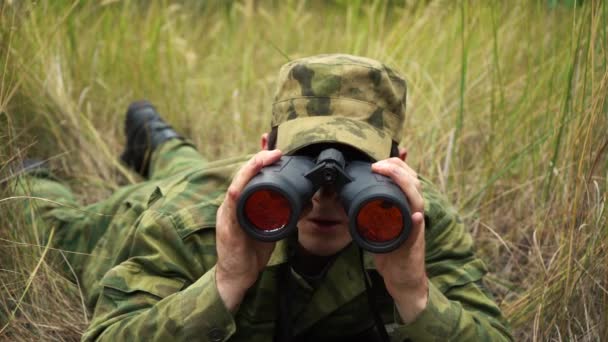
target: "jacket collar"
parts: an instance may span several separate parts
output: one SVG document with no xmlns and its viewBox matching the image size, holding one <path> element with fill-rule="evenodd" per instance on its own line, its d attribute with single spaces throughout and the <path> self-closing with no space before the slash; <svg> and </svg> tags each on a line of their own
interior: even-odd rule
<svg viewBox="0 0 608 342">
<path fill-rule="evenodd" d="M 274 250 L 267 264 L 267 267 L 275 267 L 288 262 L 289 255 L 290 251 L 289 247 L 289 243 L 287 239 L 284 239 L 277 242 Z M 368 252 L 364 251 L 364 265 L 365 269 L 370 270 L 374 270 L 376 269 L 372 254 Z M 343 251 L 339 253 L 344 254 L 349 250 L 352 249 L 358 250 L 357 246 L 353 242 Z M 357 267 L 360 267 L 358 259 L 357 260 Z M 357 253 L 357 258 L 359 257 Z"/>
<path fill-rule="evenodd" d="M 298 334 L 306 330 L 341 307 L 350 302 L 358 296 L 365 292 L 364 276 L 362 272 L 360 255 L 361 249 L 353 243 L 341 251 L 330 267 L 325 277 L 313 294 L 309 304 L 297 317 L 294 327 L 294 334 Z M 278 242 L 268 263 L 268 267 L 273 268 L 288 262 L 290 250 L 289 243 L 286 239 Z M 373 261 L 373 256 L 365 251 L 363 263 L 366 270 L 375 269 L 375 265 Z"/>
</svg>

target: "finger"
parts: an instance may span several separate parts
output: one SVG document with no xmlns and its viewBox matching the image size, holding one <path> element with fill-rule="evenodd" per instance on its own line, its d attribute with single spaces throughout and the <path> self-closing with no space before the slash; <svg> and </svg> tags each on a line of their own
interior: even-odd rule
<svg viewBox="0 0 608 342">
<path fill-rule="evenodd" d="M 394 157 L 376 162 L 382 164 L 386 163 L 400 167 L 404 169 L 407 173 L 416 178 L 418 177 L 417 172 L 413 169 L 404 161 L 399 158 L 395 157 Z"/>
<path fill-rule="evenodd" d="M 409 175 L 414 178 L 419 180 L 419 178 L 417 172 L 412 168 L 404 161 L 399 158 L 397 158 L 393 157 L 382 161 L 380 162 L 391 164 L 404 169 L 408 175 Z M 419 192 L 421 192 L 422 188 L 422 183 L 418 180 L 415 184 Z"/>
<path fill-rule="evenodd" d="M 277 242 L 265 242 L 253 240 L 254 247 L 255 249 L 259 267 L 258 271 L 261 271 L 267 264 L 273 252 Z"/>
<path fill-rule="evenodd" d="M 280 150 L 274 150 L 270 151 L 261 151 L 257 153 L 247 162 L 243 166 L 237 173 L 232 182 L 228 190 L 228 197 L 232 200 L 236 201 L 240 193 L 249 181 L 264 167 L 272 164 L 279 160 L 282 154 Z"/>
<path fill-rule="evenodd" d="M 391 178 L 402 190 L 406 196 L 410 205 L 411 212 L 423 212 L 424 208 L 424 200 L 420 191 L 421 187 L 419 179 L 412 176 L 403 168 L 395 165 L 392 163 L 381 163 L 379 162 L 372 165 L 372 171 L 376 172 L 383 175 Z"/>
<path fill-rule="evenodd" d="M 227 221 L 225 223 L 228 230 L 233 234 L 240 234 L 245 232 L 240 231 L 236 215 L 236 204 L 241 192 L 245 186 L 262 168 L 275 162 L 280 158 L 282 154 L 280 150 L 274 150 L 270 151 L 261 151 L 254 155 L 237 173 L 228 189 L 224 201 L 221 206 L 222 219 Z"/>
<path fill-rule="evenodd" d="M 424 215 L 419 212 L 412 214 L 413 224 L 407 239 L 401 246 L 392 252 L 386 253 L 375 254 L 375 261 L 386 264 L 401 264 L 401 266 L 410 269 L 416 268 L 410 265 L 424 265 L 425 249 L 425 237 L 424 239 L 425 230 Z M 396 263 L 391 260 L 400 260 Z"/>
<path fill-rule="evenodd" d="M 220 207 L 217 212 L 216 237 L 218 241 L 218 247 L 224 243 L 228 245 L 233 245 L 234 239 L 242 238 L 244 231 L 237 228 L 236 219 L 236 214 L 234 206 L 234 200 L 229 200 L 230 194 L 227 194 L 226 198 Z"/>
<path fill-rule="evenodd" d="M 420 212 L 416 212 L 412 214 L 412 228 L 410 232 L 410 235 L 404 244 L 404 248 L 407 248 L 411 252 L 416 255 L 421 254 L 424 259 L 424 251 L 425 243 L 424 239 L 425 229 L 424 215 Z"/>
<path fill-rule="evenodd" d="M 391 163 L 377 163 L 372 166 L 372 171 L 376 172 L 383 175 L 391 178 L 401 189 L 407 198 L 412 212 L 424 212 L 424 199 L 421 192 L 422 187 L 419 179 L 412 176 L 404 169 Z"/>
<path fill-rule="evenodd" d="M 424 222 L 424 214 L 420 212 L 416 212 L 412 214 L 412 221 L 413 225 L 421 225 L 426 222 Z"/>
</svg>

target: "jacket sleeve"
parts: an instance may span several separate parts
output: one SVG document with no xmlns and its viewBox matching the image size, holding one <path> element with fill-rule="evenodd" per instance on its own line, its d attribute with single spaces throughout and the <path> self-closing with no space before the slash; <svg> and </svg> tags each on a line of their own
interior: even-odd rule
<svg viewBox="0 0 608 342">
<path fill-rule="evenodd" d="M 492 296 L 483 286 L 482 279 L 487 270 L 483 262 L 474 255 L 472 238 L 455 212 L 437 190 L 427 181 L 422 178 L 425 201 L 426 268 L 429 279 L 429 292 L 427 307 L 413 323 L 403 325 L 398 314 L 394 309 L 397 324 L 391 335 L 391 339 L 395 341 L 486 341 L 512 341 L 508 325 Z"/>
<path fill-rule="evenodd" d="M 177 341 L 196 340 L 223 341 L 229 337 L 236 329 L 232 315 L 226 308 L 218 293 L 215 280 L 215 266 L 205 269 L 205 265 L 215 265 L 215 248 L 212 248 L 214 236 L 211 230 L 203 231 L 191 238 L 198 239 L 196 244 L 188 244 L 178 235 L 171 218 L 160 213 L 148 210 L 142 215 L 135 228 L 135 232 L 127 237 L 121 254 L 123 261 L 106 273 L 100 282 L 102 289 L 97 300 L 92 321 L 83 337 L 83 341 L 120 341 L 124 340 Z M 206 246 L 210 247 L 205 254 L 208 262 L 193 257 L 192 246 Z"/>
</svg>

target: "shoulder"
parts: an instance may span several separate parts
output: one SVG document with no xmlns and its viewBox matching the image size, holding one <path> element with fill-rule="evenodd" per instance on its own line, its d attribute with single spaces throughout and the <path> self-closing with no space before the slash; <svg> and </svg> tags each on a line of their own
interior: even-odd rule
<svg viewBox="0 0 608 342">
<path fill-rule="evenodd" d="M 419 175 L 419 179 L 422 184 L 422 190 L 425 203 L 425 215 L 430 219 L 436 219 L 446 215 L 457 216 L 456 210 L 452 203 L 451 204 L 446 195 L 429 179 Z"/>
<path fill-rule="evenodd" d="M 471 253 L 473 245 L 472 237 L 463 222 L 455 206 L 448 200 L 446 195 L 428 179 L 420 177 L 422 184 L 422 189 L 425 202 L 425 234 L 427 253 L 427 258 L 440 254 L 447 249 L 453 252 L 458 250 L 464 252 Z"/>
</svg>

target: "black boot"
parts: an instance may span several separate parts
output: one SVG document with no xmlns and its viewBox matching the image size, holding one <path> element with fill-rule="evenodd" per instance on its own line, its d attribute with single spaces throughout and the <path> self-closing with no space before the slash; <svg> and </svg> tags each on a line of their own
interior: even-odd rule
<svg viewBox="0 0 608 342">
<path fill-rule="evenodd" d="M 48 161 L 40 159 L 33 158 L 29 158 L 19 162 L 15 162 L 9 165 L 8 166 L 8 176 L 4 177 L 0 174 L 0 186 L 4 186 L 9 183 L 10 180 L 15 178 L 21 175 L 28 175 L 40 178 L 44 178 L 53 179 Z"/>
<path fill-rule="evenodd" d="M 177 138 L 183 138 L 176 132 L 161 118 L 155 107 L 149 101 L 138 101 L 132 103 L 129 107 L 126 114 L 125 129 L 127 140 L 125 149 L 121 156 L 121 160 L 125 162 L 130 167 L 144 177 L 148 178 L 149 170 L 150 158 L 153 151 L 164 142 L 170 139 Z"/>
<path fill-rule="evenodd" d="M 51 172 L 50 171 L 50 167 L 48 161 L 40 159 L 34 158 L 27 158 L 23 160 L 19 173 L 31 174 L 38 177 L 45 178 L 49 176 Z"/>
</svg>

